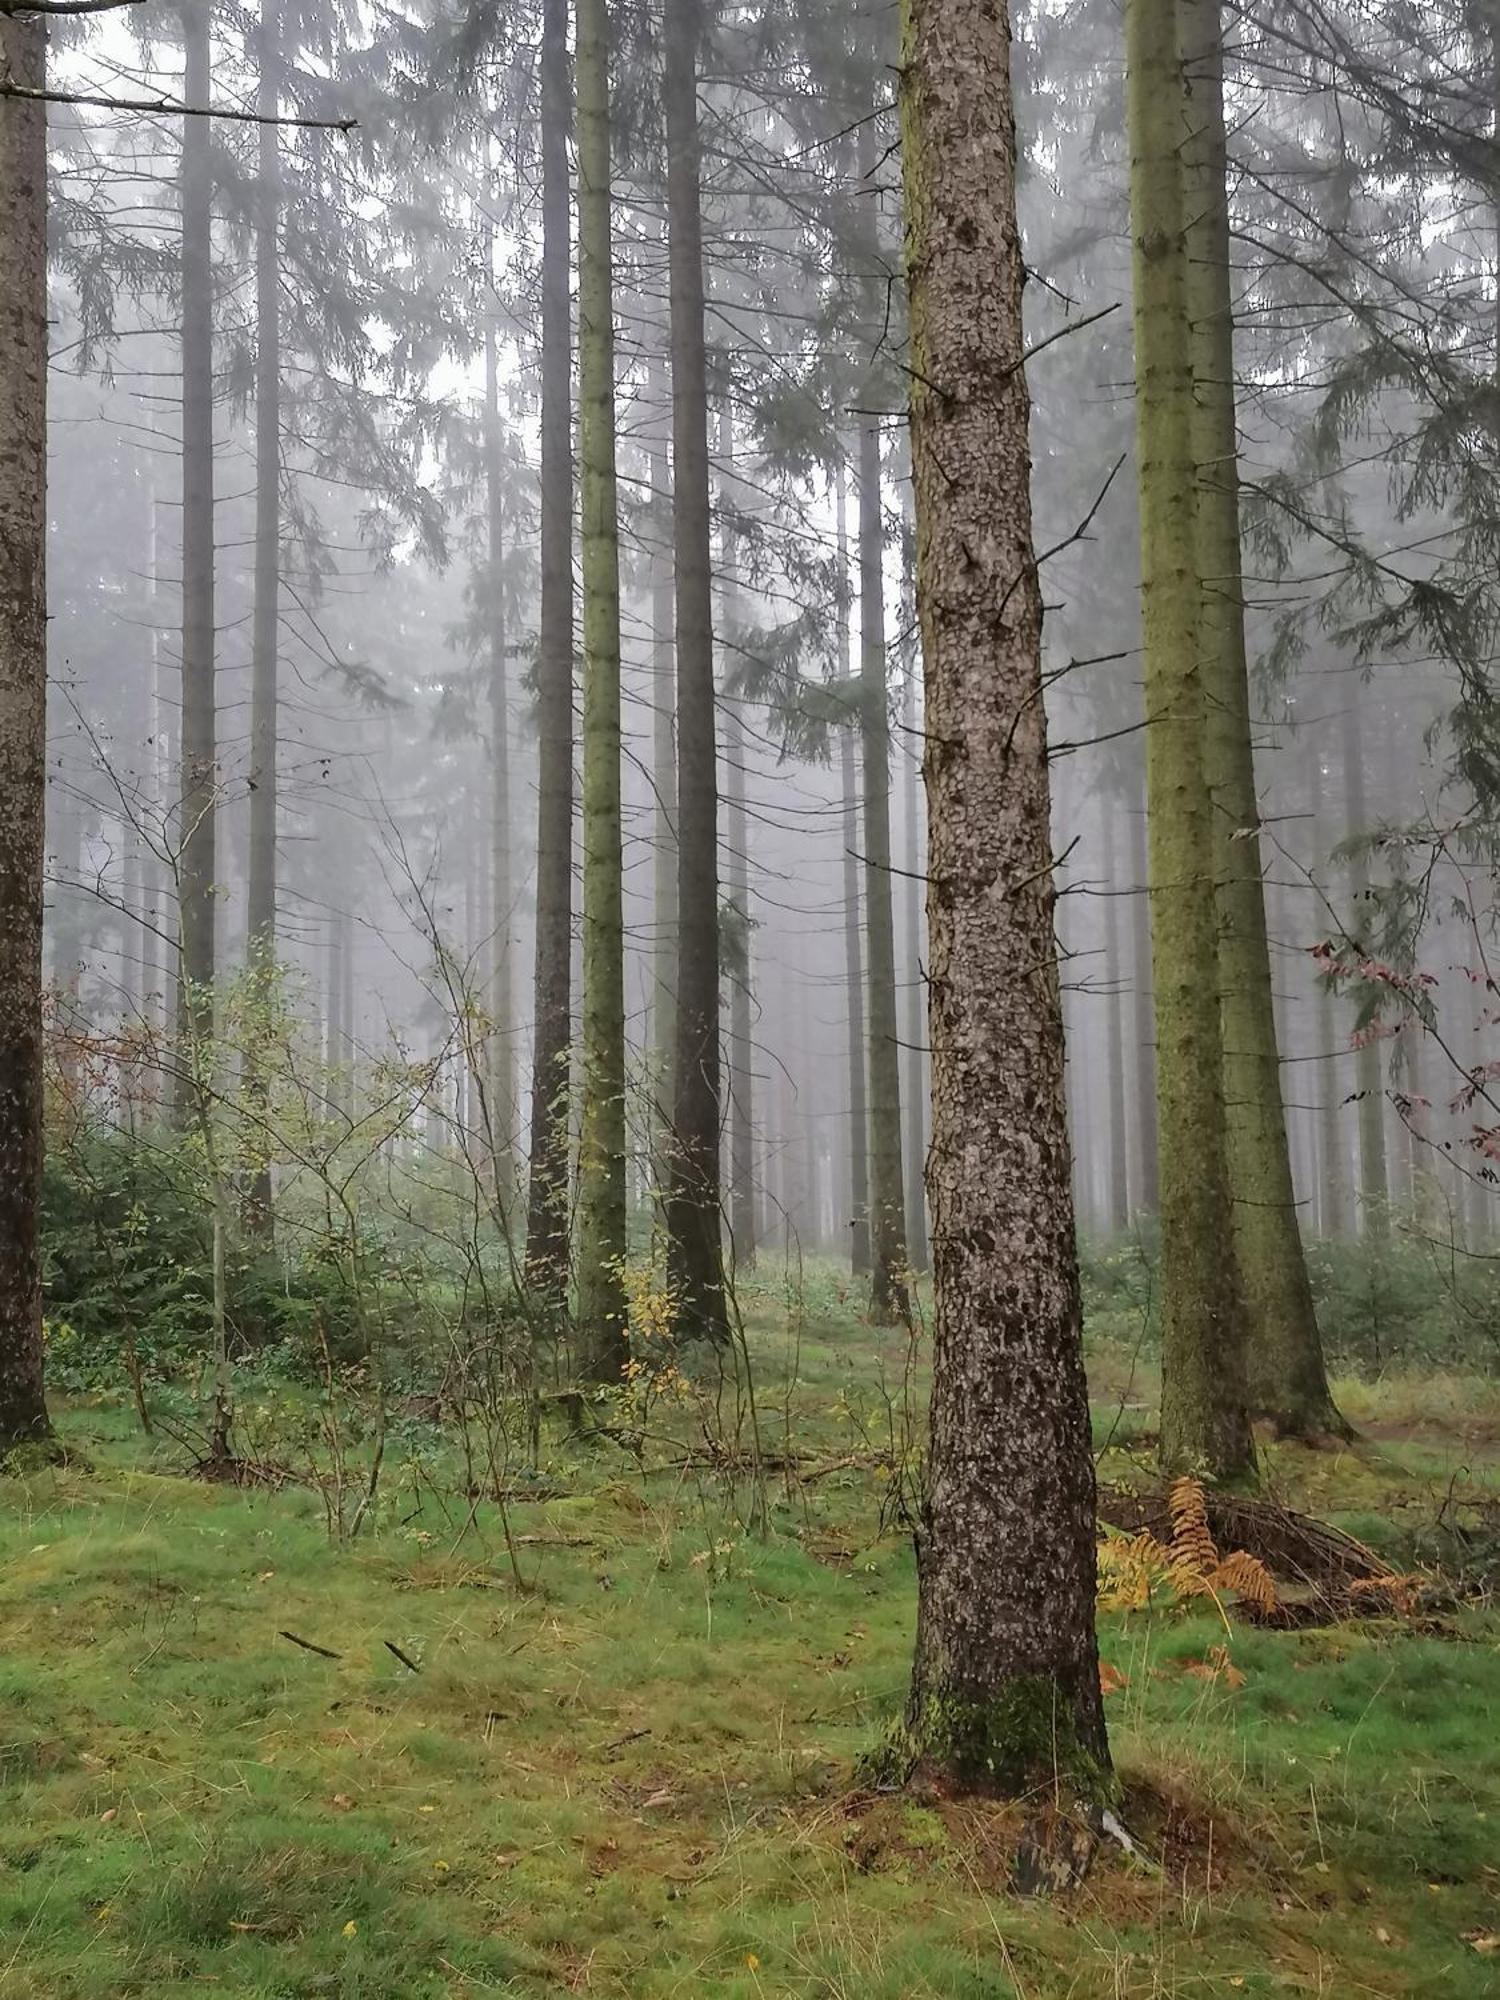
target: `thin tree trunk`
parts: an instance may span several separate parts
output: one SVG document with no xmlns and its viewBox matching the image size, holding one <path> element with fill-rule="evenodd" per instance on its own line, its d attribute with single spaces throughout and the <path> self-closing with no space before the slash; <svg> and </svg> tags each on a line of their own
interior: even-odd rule
<svg viewBox="0 0 1500 2000">
<path fill-rule="evenodd" d="M 749 880 L 749 834 L 745 800 L 747 739 L 739 703 L 731 698 L 725 712 L 726 831 L 728 843 L 729 900 L 740 930 L 741 944 L 730 993 L 729 1078 L 730 1104 L 730 1223 L 734 1269 L 752 1269 L 757 1255 L 752 1014 L 754 937 Z M 727 396 L 720 408 L 719 431 L 721 486 L 723 574 L 721 601 L 726 635 L 733 627 L 737 604 L 737 539 L 729 520 L 733 497 L 728 489 L 734 454 L 732 411 Z M 727 652 L 727 638 L 721 638 L 721 652 Z"/>
<path fill-rule="evenodd" d="M 491 1155 L 494 1185 L 503 1220 L 510 1216 L 515 1179 L 514 1144 L 516 1105 L 513 1016 L 510 740 L 505 575 L 504 480 L 497 338 L 493 315 L 486 325 L 485 443 L 489 622 L 490 819 L 489 832 L 490 874 L 490 1032 L 486 1084 L 490 1130 L 486 1136 Z"/>
<path fill-rule="evenodd" d="M 663 96 L 667 144 L 670 322 L 673 418 L 673 494 L 679 822 L 677 1027 L 671 1190 L 668 1205 L 668 1268 L 676 1298 L 678 1325 L 688 1337 L 722 1341 L 727 1335 L 722 1249 L 720 1166 L 721 1073 L 717 751 L 712 608 L 711 523 L 697 79 L 703 29 L 701 0 L 665 0 Z"/>
<path fill-rule="evenodd" d="M 1317 1126 L 1321 1232 L 1325 1238 L 1341 1239 L 1348 1233 L 1348 1161 L 1341 1113 L 1344 1100 L 1342 1052 L 1339 1044 L 1333 988 L 1329 980 L 1316 974 L 1316 1041 L 1318 1089 Z M 1315 743 L 1309 743 L 1307 794 L 1312 827 L 1311 870 L 1320 877 L 1332 844 L 1327 826 L 1321 754 Z"/>
<path fill-rule="evenodd" d="M 1125 1068 L 1125 969 L 1122 961 L 1117 882 L 1115 872 L 1117 851 L 1115 804 L 1111 795 L 1104 804 L 1102 827 L 1107 870 L 1104 888 L 1104 955 L 1107 1017 L 1107 1080 L 1109 1127 L 1109 1181 L 1107 1210 L 1111 1232 L 1118 1237 L 1129 1227 L 1130 1200 Z"/>
<path fill-rule="evenodd" d="M 676 685 L 674 643 L 674 610 L 668 456 L 663 440 L 655 439 L 651 446 L 652 542 L 650 561 L 653 711 L 653 783 L 655 802 L 653 847 L 652 1124 L 652 1166 L 655 1202 L 664 1219 L 669 1184 L 676 1032 L 677 930 L 677 822 Z M 670 394 L 660 371 L 653 366 L 653 383 L 663 405 Z"/>
<path fill-rule="evenodd" d="M 1385 1091 L 1380 1043 L 1367 1035 L 1355 1053 L 1355 1093 L 1358 1109 L 1358 1207 L 1361 1235 L 1380 1243 L 1389 1237 L 1390 1205 L 1385 1126 Z M 1342 736 L 1346 838 L 1362 838 L 1369 833 L 1363 761 L 1363 746 L 1358 699 L 1350 699 L 1344 708 Z M 1350 925 L 1356 939 L 1362 938 L 1372 909 L 1368 852 L 1359 848 L 1348 862 Z"/>
<path fill-rule="evenodd" d="M 906 844 L 903 896 L 906 922 L 907 1005 L 905 1011 L 905 1068 L 904 1103 L 906 1142 L 905 1182 L 907 1259 L 912 1271 L 925 1272 L 929 1262 L 925 1187 L 926 1095 L 925 1081 L 926 1009 L 921 935 L 924 903 L 924 855 L 919 803 L 919 770 L 920 760 L 916 685 L 919 663 L 915 648 L 906 669 L 903 707 L 904 735 L 902 750 Z"/>
<path fill-rule="evenodd" d="M 841 754 L 844 924 L 845 948 L 847 1045 L 849 1075 L 850 1245 L 851 1272 L 856 1277 L 868 1274 L 871 1267 L 868 1148 L 869 1136 L 861 894 L 862 869 L 859 858 L 858 785 L 853 734 L 847 729 L 840 732 Z M 851 626 L 848 587 L 847 483 L 842 452 L 837 460 L 835 494 L 839 589 L 837 627 L 840 680 L 845 687 L 851 686 Z"/>
<path fill-rule="evenodd" d="M 14 98 L 0 101 L 0 403 L 0 813 L 0 1172 L 0 1459 L 19 1445 L 47 1443 L 51 1436 L 44 1395 L 39 1229 L 42 1169 L 43 1058 L 41 1001 L 46 745 L 46 107 Z M 42 20 L 0 16 L 0 66 L 23 89 L 44 89 L 47 36 Z"/>
<path fill-rule="evenodd" d="M 912 442 L 919 529 L 918 596 L 925 660 L 929 850 L 929 977 L 933 1086 L 929 1182 L 933 1210 L 934 1314 L 931 1431 L 918 1553 L 919 1600 L 914 1670 L 899 1761 L 950 1784 L 1014 1796 L 1106 1793 L 1109 1763 L 1095 1640 L 1095 1499 L 1063 1095 L 1063 1048 L 1040 651 L 1041 605 L 1029 509 L 1028 401 L 1022 366 L 1022 255 L 1015 209 L 1015 144 L 1006 11 L 983 0 L 910 0 L 901 77 L 912 333 Z"/>
<path fill-rule="evenodd" d="M 870 1208 L 873 1318 L 881 1325 L 901 1321 L 909 1314 L 902 1147 L 899 1024 L 895 978 L 894 923 L 891 864 L 889 742 L 879 419 L 864 418 L 859 431 L 858 516 L 861 633 L 860 678 L 869 1054 Z"/>
<path fill-rule="evenodd" d="M 1232 1260 L 1216 952 L 1211 813 L 1205 765 L 1205 706 L 1194 551 L 1193 375 L 1189 323 L 1185 195 L 1182 170 L 1185 100 L 1174 0 L 1127 0 L 1127 84 L 1134 275 L 1135 357 L 1146 686 L 1150 875 L 1160 1146 L 1162 1407 L 1160 1449 L 1164 1465 L 1228 1478 L 1253 1472 L 1254 1449 L 1246 1402 L 1244 1338 Z"/>
<path fill-rule="evenodd" d="M 216 743 L 212 166 L 210 121 L 202 116 L 183 119 L 181 167 L 182 565 L 183 602 L 179 852 L 180 963 L 176 1110 L 180 1125 L 192 1120 L 214 1017 L 215 937 Z M 206 0 L 191 0 L 182 10 L 185 57 L 184 100 L 190 107 L 208 104 L 211 67 L 211 9 Z"/>
<path fill-rule="evenodd" d="M 577 1315 L 582 1373 L 602 1382 L 617 1381 L 629 1356 L 622 1266 L 626 1254 L 624 933 L 622 891 L 620 613 L 615 419 L 610 106 L 610 0 L 576 0 L 576 40 L 582 557 L 584 656 L 582 1105 L 577 1232 Z"/>
<path fill-rule="evenodd" d="M 1155 1216 L 1159 1210 L 1159 1159 L 1154 989 L 1151 959 L 1149 873 L 1145 796 L 1128 813 L 1131 878 L 1131 965 L 1135 1095 L 1136 1171 L 1133 1200 L 1135 1212 Z"/>
<path fill-rule="evenodd" d="M 1194 359 L 1193 451 L 1197 469 L 1196 552 L 1199 583 L 1199 648 L 1205 680 L 1206 759 L 1217 904 L 1226 1163 L 1251 1406 L 1284 1436 L 1349 1435 L 1349 1427 L 1332 1402 L 1299 1224 L 1287 1135 L 1267 933 L 1241 576 L 1237 430 L 1220 0 L 1180 0 L 1182 51 L 1189 92 L 1189 136 L 1183 152 L 1188 212 L 1186 290 Z"/>
<path fill-rule="evenodd" d="M 277 126 L 281 57 L 280 0 L 262 0 L 259 28 L 258 112 L 264 121 L 258 131 L 259 167 L 255 231 L 256 306 L 255 471 L 255 540 L 252 627 L 252 673 L 247 962 L 258 1004 L 250 1029 L 246 1083 L 252 1103 L 264 1118 L 269 1103 L 260 1040 L 274 993 L 276 950 L 278 770 L 277 765 L 280 547 L 280 362 L 279 263 L 280 156 Z M 272 1166 L 263 1135 L 256 1135 L 257 1160 L 243 1204 L 247 1229 L 264 1241 L 274 1230 Z"/>
<path fill-rule="evenodd" d="M 570 1043 L 572 1034 L 573 661 L 574 639 L 572 419 L 570 271 L 571 247 L 569 139 L 571 126 L 568 44 L 569 0 L 542 0 L 542 252 L 540 548 L 541 588 L 538 666 L 538 796 L 532 1081 L 526 1265 L 529 1283 L 554 1311 L 561 1311 L 567 1290 Z"/>
</svg>

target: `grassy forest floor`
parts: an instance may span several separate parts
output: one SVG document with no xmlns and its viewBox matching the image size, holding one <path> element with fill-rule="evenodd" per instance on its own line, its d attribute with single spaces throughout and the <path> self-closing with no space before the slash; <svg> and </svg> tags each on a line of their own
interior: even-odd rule
<svg viewBox="0 0 1500 2000">
<path fill-rule="evenodd" d="M 900 1705 L 909 1661 L 915 1595 L 909 1540 L 888 1520 L 893 1479 L 879 1455 L 901 1424 L 903 1347 L 840 1307 L 793 1316 L 769 1293 L 749 1311 L 762 1439 L 769 1459 L 801 1453 L 801 1474 L 767 1473 L 768 1533 L 747 1530 L 755 1494 L 706 1463 L 649 1472 L 617 1445 L 548 1436 L 541 1479 L 505 1511 L 465 1503 L 451 1445 L 415 1421 L 391 1444 L 374 1524 L 351 1546 L 331 1547 L 322 1499 L 306 1485 L 239 1490 L 183 1477 L 181 1447 L 138 1434 L 127 1398 L 78 1398 L 60 1412 L 75 1462 L 0 1482 L 0 1990 L 5 2000 L 221 1994 L 383 2000 L 469 1994 L 1062 2000 L 1060 1996 L 1493 1995 L 1500 1991 L 1500 1617 L 1481 1603 L 1426 1616 L 1272 1632 L 1225 1625 L 1212 1605 L 1105 1615 L 1102 1639 L 1123 1814 L 1146 1858 L 1102 1854 L 1083 1888 L 1051 1903 L 1019 1902 L 1006 1887 L 1018 1827 L 1014 1810 L 871 1795 L 855 1764 Z M 1346 1451 L 1267 1450 L 1267 1485 L 1286 1502 L 1340 1521 L 1405 1567 L 1470 1503 L 1500 1498 L 1500 1389 L 1430 1374 L 1340 1389 L 1365 1438 Z M 1123 1347 L 1092 1356 L 1103 1476 L 1145 1477 L 1153 1384 Z M 703 1405 L 665 1395 L 681 1438 L 703 1434 Z"/>
</svg>

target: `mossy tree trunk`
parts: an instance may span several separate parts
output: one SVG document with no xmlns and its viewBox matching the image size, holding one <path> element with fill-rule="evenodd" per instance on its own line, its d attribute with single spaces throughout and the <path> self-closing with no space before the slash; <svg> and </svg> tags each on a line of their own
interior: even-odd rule
<svg viewBox="0 0 1500 2000">
<path fill-rule="evenodd" d="M 217 807 L 212 179 L 211 121 L 201 115 L 184 118 L 180 169 L 182 438 L 182 687 L 178 842 L 180 959 L 176 1115 L 184 1127 L 195 1118 L 214 1021 L 216 826 Z M 182 10 L 185 59 L 184 102 L 205 107 L 210 91 L 212 10 L 207 0 L 189 0 Z"/>
<path fill-rule="evenodd" d="M 51 1435 L 44 1397 L 39 1231 L 43 1144 L 42 949 L 46 743 L 46 388 L 47 354 L 46 201 L 46 110 L 42 104 L 0 99 L 0 423 L 0 1458 L 22 1443 L 46 1443 Z M 40 20 L 0 16 L 0 66 L 21 87 L 39 91 L 45 85 L 46 29 Z"/>
<path fill-rule="evenodd" d="M 931 1432 L 918 1550 L 919 1598 L 914 1673 L 898 1761 L 952 1785 L 1020 1796 L 1058 1786 L 1096 1796 L 1110 1783 L 1095 1638 L 1095 1500 L 1064 1106 L 1063 1049 L 1040 655 L 1041 601 L 1031 534 L 1028 433 L 1008 17 L 989 0 L 909 0 L 901 86 L 911 322 L 913 466 L 917 506 L 917 595 L 925 668 L 932 1133 L 929 1154 L 934 1296 Z"/>
<path fill-rule="evenodd" d="M 615 432 L 609 0 L 576 0 L 579 372 L 584 676 L 583 709 L 583 916 L 582 1091 L 576 1260 L 576 1308 L 581 1372 L 604 1383 L 618 1381 L 629 1352 L 623 1270 L 626 1247 L 626 1158 L 624 940 L 622 888 L 620 595 Z"/>
<path fill-rule="evenodd" d="M 1188 95 L 1188 134 L 1183 150 L 1187 218 L 1186 293 L 1193 340 L 1196 563 L 1213 862 L 1217 884 L 1218 952 L 1226 1157 L 1235 1266 L 1239 1282 L 1250 1406 L 1286 1436 L 1349 1435 L 1330 1393 L 1296 1205 L 1288 1143 L 1268 941 L 1244 623 L 1221 15 L 1218 0 L 1178 0 L 1182 56 Z"/>
<path fill-rule="evenodd" d="M 564 1304 L 568 1272 L 569 1089 L 572 1024 L 574 578 L 570 267 L 571 249 L 569 139 L 572 126 L 568 46 L 569 0 L 543 0 L 541 61 L 542 245 L 540 475 L 540 601 L 537 679 L 538 782 L 533 1009 L 533 1052 L 526 1249 L 527 1282 L 554 1312 Z"/>
<path fill-rule="evenodd" d="M 1127 0 L 1127 102 L 1131 165 L 1138 477 L 1140 489 L 1148 779 L 1148 833 L 1160 1164 L 1162 1400 L 1160 1449 L 1164 1466 L 1226 1479 L 1251 1475 L 1255 1461 L 1246 1398 L 1244 1341 L 1230 1237 L 1211 816 L 1206 770 L 1205 709 L 1195 545 L 1194 392 L 1188 297 L 1186 198 L 1181 160 L 1188 127 L 1175 0 Z"/>
<path fill-rule="evenodd" d="M 671 1191 L 667 1209 L 668 1267 L 682 1333 L 719 1342 L 727 1336 L 722 1249 L 720 968 L 717 744 L 712 607 L 711 517 L 697 79 L 703 24 L 701 0 L 665 0 L 663 93 L 667 143 L 670 329 L 673 418 L 673 499 L 678 771 L 678 967 Z"/>
<path fill-rule="evenodd" d="M 256 334 L 255 393 L 255 533 L 252 626 L 251 741 L 247 905 L 247 961 L 264 1009 L 273 1003 L 276 959 L 280 569 L 281 522 L 279 232 L 280 210 L 280 151 L 277 125 L 281 59 L 280 0 L 262 0 L 259 24 L 258 131 L 258 179 L 255 224 Z M 272 1172 L 268 1153 L 262 1144 L 244 1203 L 246 1227 L 257 1238 L 270 1239 L 274 1226 Z M 253 1103 L 266 1110 L 267 1090 L 253 1040 L 247 1059 L 247 1084 Z"/>
</svg>

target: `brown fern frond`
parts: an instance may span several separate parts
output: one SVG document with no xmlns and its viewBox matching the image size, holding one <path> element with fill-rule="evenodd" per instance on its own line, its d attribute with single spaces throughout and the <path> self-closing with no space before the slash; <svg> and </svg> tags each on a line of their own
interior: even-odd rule
<svg viewBox="0 0 1500 2000">
<path fill-rule="evenodd" d="M 1223 1559 L 1214 1570 L 1211 1580 L 1216 1589 L 1231 1591 L 1261 1612 L 1269 1613 L 1277 1609 L 1279 1600 L 1274 1580 L 1265 1565 L 1259 1558 L 1241 1550 L 1236 1550 Z"/>
<path fill-rule="evenodd" d="M 1218 1566 L 1219 1556 L 1209 1524 L 1207 1496 L 1201 1480 L 1185 1475 L 1174 1482 L 1169 1493 L 1169 1510 L 1172 1522 L 1171 1550 L 1174 1563 L 1196 1571 L 1204 1579 Z"/>
</svg>

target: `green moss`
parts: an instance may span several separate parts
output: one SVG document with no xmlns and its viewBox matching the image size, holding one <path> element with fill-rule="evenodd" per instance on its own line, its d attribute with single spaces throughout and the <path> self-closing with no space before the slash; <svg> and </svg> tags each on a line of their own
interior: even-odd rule
<svg viewBox="0 0 1500 2000">
<path fill-rule="evenodd" d="M 997 1797 L 1020 1797 L 1056 1783 L 1080 1800 L 1100 1804 L 1115 1797 L 1116 1785 L 1108 1766 L 1080 1741 L 1070 1709 L 1049 1677 L 1017 1676 L 994 1695 L 980 1701 L 950 1690 L 925 1693 L 914 1716 L 910 1712 L 862 1763 L 867 1780 L 884 1788 L 904 1785 L 917 1775 L 929 1775 L 962 1790 Z"/>
</svg>

